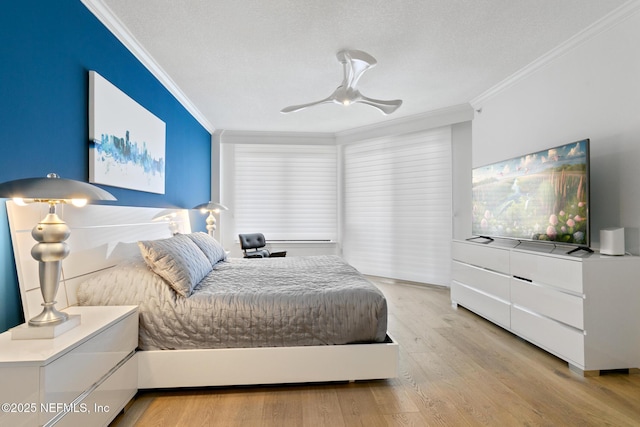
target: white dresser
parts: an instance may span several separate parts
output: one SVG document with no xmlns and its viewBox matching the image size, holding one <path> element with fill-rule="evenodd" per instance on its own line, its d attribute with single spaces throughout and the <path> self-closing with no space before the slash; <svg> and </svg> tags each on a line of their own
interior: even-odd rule
<svg viewBox="0 0 640 427">
<path fill-rule="evenodd" d="M 568 362 L 571 369 L 578 372 L 636 368 L 640 367 L 640 256 L 609 256 L 579 252 L 574 255 L 567 255 L 567 248 L 538 244 L 519 244 L 509 241 L 486 244 L 463 241 L 453 241 L 453 278 L 451 286 L 451 299 L 454 306 L 461 305 L 512 332 Z"/>
<path fill-rule="evenodd" d="M 81 315 L 80 325 L 52 339 L 12 340 L 10 331 L 0 334 L 0 425 L 15 426 L 37 426 L 46 425 L 67 426 L 105 426 L 115 418 L 137 391 L 137 360 L 135 353 L 138 341 L 138 315 L 136 306 L 116 306 L 112 307 L 70 307 L 64 310 L 71 315 Z"/>
</svg>

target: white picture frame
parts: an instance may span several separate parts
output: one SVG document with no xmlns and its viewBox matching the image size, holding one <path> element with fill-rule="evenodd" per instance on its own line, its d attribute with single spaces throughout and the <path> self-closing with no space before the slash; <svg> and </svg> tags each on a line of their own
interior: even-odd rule
<svg viewBox="0 0 640 427">
<path fill-rule="evenodd" d="M 143 107 L 95 71 L 89 71 L 89 181 L 93 183 L 160 194 L 165 194 L 166 140 L 166 124 Z"/>
</svg>

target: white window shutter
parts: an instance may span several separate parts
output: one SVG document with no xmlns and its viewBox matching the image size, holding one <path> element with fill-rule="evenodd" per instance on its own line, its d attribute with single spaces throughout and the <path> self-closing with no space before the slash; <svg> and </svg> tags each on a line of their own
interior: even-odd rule
<svg viewBox="0 0 640 427">
<path fill-rule="evenodd" d="M 335 241 L 337 237 L 337 147 L 326 145 L 235 144 L 234 182 L 235 202 L 234 210 L 236 233 L 262 232 L 268 241 Z"/>
<path fill-rule="evenodd" d="M 344 201 L 343 254 L 346 260 L 365 274 L 448 286 L 450 281 L 450 269 L 452 222 L 451 127 L 445 127 L 423 132 L 385 139 L 352 144 L 344 147 Z"/>
</svg>

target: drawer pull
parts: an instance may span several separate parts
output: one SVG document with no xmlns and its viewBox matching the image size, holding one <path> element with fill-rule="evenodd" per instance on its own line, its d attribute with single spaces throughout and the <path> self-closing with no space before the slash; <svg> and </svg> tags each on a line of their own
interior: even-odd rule
<svg viewBox="0 0 640 427">
<path fill-rule="evenodd" d="M 534 281 L 532 279 L 528 279 L 523 277 L 513 275 L 515 276 L 512 276 L 516 279 L 524 281 L 531 283 Z"/>
</svg>

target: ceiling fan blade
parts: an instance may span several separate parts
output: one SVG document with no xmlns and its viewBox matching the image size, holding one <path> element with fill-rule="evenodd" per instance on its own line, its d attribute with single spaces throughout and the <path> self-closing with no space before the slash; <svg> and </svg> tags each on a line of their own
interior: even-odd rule
<svg viewBox="0 0 640 427">
<path fill-rule="evenodd" d="M 333 97 L 329 97 L 322 100 L 314 102 L 303 104 L 298 105 L 294 105 L 281 109 L 281 113 L 285 114 L 301 110 L 312 106 L 330 102 L 334 102 L 334 101 Z"/>
<path fill-rule="evenodd" d="M 402 100 L 392 100 L 388 101 L 369 98 L 361 95 L 359 99 L 355 102 L 363 103 L 379 109 L 383 114 L 388 115 L 392 113 L 398 109 L 402 104 Z"/>
</svg>

